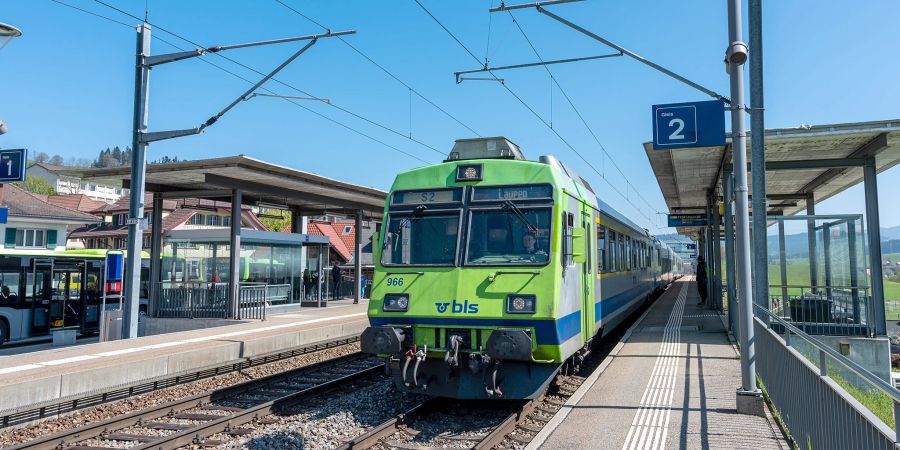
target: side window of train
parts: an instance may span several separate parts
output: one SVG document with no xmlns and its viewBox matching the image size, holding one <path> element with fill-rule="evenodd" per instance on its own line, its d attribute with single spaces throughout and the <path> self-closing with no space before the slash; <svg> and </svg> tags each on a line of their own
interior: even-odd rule
<svg viewBox="0 0 900 450">
<path fill-rule="evenodd" d="M 567 267 L 573 265 L 573 239 L 574 215 L 564 211 L 562 217 L 563 228 L 562 233 L 563 233 L 562 244 L 563 250 L 561 259 L 563 267 Z"/>
<path fill-rule="evenodd" d="M 607 254 L 605 245 L 606 241 L 606 230 L 605 226 L 598 224 L 597 227 L 597 272 L 602 273 L 606 272 L 606 254 Z"/>
</svg>

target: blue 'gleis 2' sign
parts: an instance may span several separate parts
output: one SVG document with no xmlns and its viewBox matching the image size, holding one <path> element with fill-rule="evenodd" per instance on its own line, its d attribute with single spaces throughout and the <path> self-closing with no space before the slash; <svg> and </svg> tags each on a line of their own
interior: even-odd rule
<svg viewBox="0 0 900 450">
<path fill-rule="evenodd" d="M 661 149 L 718 146 L 725 144 L 725 111 L 724 102 L 720 100 L 657 105 L 653 105 L 653 149 Z"/>
</svg>

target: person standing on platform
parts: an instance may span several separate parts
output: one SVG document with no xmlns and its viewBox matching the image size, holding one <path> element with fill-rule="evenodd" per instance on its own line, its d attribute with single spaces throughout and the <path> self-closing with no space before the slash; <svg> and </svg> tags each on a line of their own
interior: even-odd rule
<svg viewBox="0 0 900 450">
<path fill-rule="evenodd" d="M 332 292 L 332 296 L 333 300 L 337 300 L 340 296 L 340 288 L 342 277 L 342 270 L 338 265 L 336 260 L 333 264 L 331 276 L 333 287 Z"/>
<path fill-rule="evenodd" d="M 696 281 L 698 292 L 700 299 L 698 306 L 705 306 L 707 299 L 707 284 L 708 280 L 706 270 L 705 258 L 702 256 L 698 256 L 697 260 L 696 275 Z"/>
</svg>

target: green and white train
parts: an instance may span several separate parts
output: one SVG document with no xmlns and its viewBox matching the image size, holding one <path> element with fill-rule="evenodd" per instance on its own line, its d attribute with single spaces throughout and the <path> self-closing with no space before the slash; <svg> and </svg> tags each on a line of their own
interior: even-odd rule
<svg viewBox="0 0 900 450">
<path fill-rule="evenodd" d="M 517 146 L 504 137 L 458 140 L 446 161 L 398 174 L 387 200 L 382 230 L 377 236 L 375 272 L 368 313 L 371 326 L 362 334 L 362 351 L 388 358 L 388 367 L 399 386 L 428 395 L 458 398 L 535 398 L 560 369 L 576 369 L 595 341 L 608 333 L 647 300 L 679 276 L 684 267 L 678 256 L 661 242 L 601 201 L 588 183 L 552 156 L 543 156 L 537 161 L 527 161 Z"/>
</svg>

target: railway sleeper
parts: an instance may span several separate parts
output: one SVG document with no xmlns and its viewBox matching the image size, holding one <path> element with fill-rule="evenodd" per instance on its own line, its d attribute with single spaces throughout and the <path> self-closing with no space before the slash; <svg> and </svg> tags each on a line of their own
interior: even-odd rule
<svg viewBox="0 0 900 450">
<path fill-rule="evenodd" d="M 517 427 L 527 432 L 532 433 L 537 433 L 541 431 L 543 427 L 531 424 L 523 423 L 519 424 L 517 424 Z"/>
</svg>

